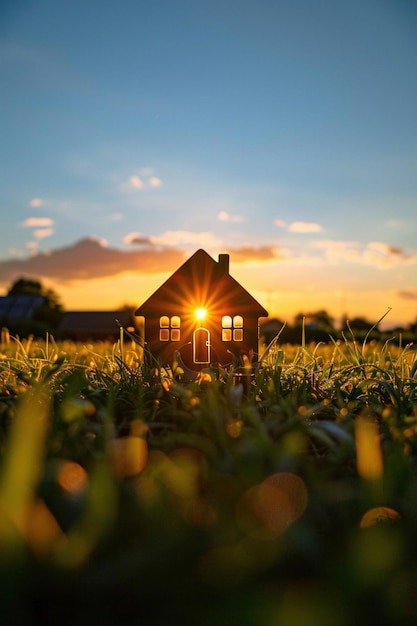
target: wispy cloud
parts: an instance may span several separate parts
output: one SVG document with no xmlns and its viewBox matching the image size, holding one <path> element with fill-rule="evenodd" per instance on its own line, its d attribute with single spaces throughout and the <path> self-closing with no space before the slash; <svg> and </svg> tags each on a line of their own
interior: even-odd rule
<svg viewBox="0 0 417 626">
<path fill-rule="evenodd" d="M 218 247 L 221 245 L 221 240 L 211 232 L 197 232 L 182 230 L 173 231 L 171 230 L 164 233 L 158 236 L 149 237 L 151 242 L 158 245 L 173 246 L 200 246 L 209 248 Z"/>
<path fill-rule="evenodd" d="M 124 243 L 129 244 L 151 244 L 151 240 L 147 237 L 141 233 L 137 232 L 131 232 L 126 235 L 123 238 Z"/>
<path fill-rule="evenodd" d="M 22 250 L 14 246 L 12 246 L 8 248 L 8 254 L 12 257 L 21 257 L 23 253 Z"/>
<path fill-rule="evenodd" d="M 384 224 L 388 229 L 401 229 L 405 227 L 407 223 L 403 220 L 393 218 L 385 221 Z"/>
<path fill-rule="evenodd" d="M 277 219 L 273 221 L 277 227 L 282 228 L 288 231 L 288 232 L 305 234 L 306 233 L 319 233 L 323 231 L 323 227 L 319 224 L 315 222 L 295 221 L 289 223 L 281 219 Z"/>
<path fill-rule="evenodd" d="M 409 300 L 417 300 L 417 289 L 403 289 L 405 290 L 401 290 L 397 291 L 397 296 L 402 299 Z"/>
<path fill-rule="evenodd" d="M 40 229 L 35 229 L 33 233 L 34 237 L 37 239 L 42 239 L 53 235 L 55 231 L 51 228 L 42 228 Z"/>
<path fill-rule="evenodd" d="M 360 257 L 360 247 L 359 243 L 352 241 L 326 239 L 322 239 L 313 244 L 313 247 L 323 251 L 328 259 L 358 260 Z"/>
<path fill-rule="evenodd" d="M 261 246 L 257 247 L 251 246 L 241 246 L 243 247 L 229 249 L 228 251 L 233 259 L 233 261 L 238 263 L 248 261 L 265 261 L 284 259 L 287 255 L 286 251 L 275 246 Z"/>
<path fill-rule="evenodd" d="M 323 250 L 326 258 L 329 262 L 337 262 L 344 261 L 355 262 L 382 268 L 386 268 L 417 263 L 417 253 L 407 253 L 403 248 L 382 242 L 370 242 L 366 244 L 362 244 L 354 241 L 341 241 L 325 239 L 315 243 L 314 247 Z"/>
<path fill-rule="evenodd" d="M 137 189 L 142 189 L 144 188 L 144 184 L 142 180 L 136 175 L 134 175 L 129 178 L 129 183 L 132 188 Z"/>
<path fill-rule="evenodd" d="M 139 175 L 145 177 L 149 177 L 153 176 L 155 172 L 154 169 L 154 168 L 146 166 L 145 167 L 141 167 L 139 170 Z"/>
<path fill-rule="evenodd" d="M 43 199 L 35 197 L 31 199 L 28 205 L 31 208 L 37 208 L 42 207 L 45 205 L 45 201 Z"/>
<path fill-rule="evenodd" d="M 223 222 L 238 223 L 244 221 L 244 217 L 237 215 L 232 215 L 226 211 L 225 212 L 224 210 L 219 212 L 217 216 L 218 220 Z"/>
<path fill-rule="evenodd" d="M 396 265 L 409 264 L 413 264 L 417 262 L 417 254 L 409 254 L 400 247 L 394 246 L 381 242 L 370 242 L 367 246 L 367 248 L 364 253 L 364 257 L 370 264 L 374 264 L 383 267 L 391 267 Z"/>
<path fill-rule="evenodd" d="M 48 227 L 52 226 L 54 222 L 51 218 L 45 217 L 30 217 L 28 218 L 22 222 L 21 226 L 24 227 L 31 227 L 36 228 L 41 227 Z"/>
<path fill-rule="evenodd" d="M 288 232 L 299 233 L 319 233 L 323 231 L 323 228 L 320 224 L 312 222 L 296 221 L 289 224 L 287 228 Z"/>
<path fill-rule="evenodd" d="M 143 167 L 145 168 L 141 168 L 131 175 L 120 186 L 121 191 L 133 191 L 158 188 L 163 186 L 163 182 L 161 178 L 155 174 L 153 168 Z"/>
</svg>

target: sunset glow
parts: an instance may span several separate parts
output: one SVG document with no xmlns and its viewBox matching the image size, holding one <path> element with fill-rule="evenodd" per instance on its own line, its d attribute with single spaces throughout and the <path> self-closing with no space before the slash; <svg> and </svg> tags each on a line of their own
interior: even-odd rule
<svg viewBox="0 0 417 626">
<path fill-rule="evenodd" d="M 412 324 L 417 318 L 417 181 L 415 173 L 417 158 L 417 82 L 409 79 L 417 72 L 417 40 L 411 26 L 417 18 L 415 3 L 353 0 L 327 8 L 288 0 L 208 3 L 162 2 L 162 6 L 130 0 L 111 11 L 102 2 L 75 0 L 65 10 L 52 0 L 35 3 L 9 3 L 0 60 L 0 80 L 3 87 L 0 156 L 4 178 L 0 193 L 0 296 L 20 277 L 33 278 L 56 290 L 66 310 L 109 310 L 129 303 L 137 307 L 200 247 L 211 255 L 230 254 L 230 274 L 268 310 L 269 315 L 290 323 L 295 315 L 325 309 L 336 321 L 362 317 L 375 322 L 390 307 L 385 327 Z M 190 294 L 189 316 L 204 306 L 210 314 L 212 303 L 224 294 L 206 294 Z"/>
</svg>

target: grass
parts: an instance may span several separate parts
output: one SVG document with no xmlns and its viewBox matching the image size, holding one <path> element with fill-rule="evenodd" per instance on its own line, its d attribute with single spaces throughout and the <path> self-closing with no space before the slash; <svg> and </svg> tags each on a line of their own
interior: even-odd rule
<svg viewBox="0 0 417 626">
<path fill-rule="evenodd" d="M 402 348 L 345 338 L 321 345 L 284 346 L 277 339 L 265 348 L 257 372 L 238 379 L 236 372 L 214 371 L 190 382 L 177 370 L 164 369 L 126 332 L 116 344 L 85 345 L 14 339 L 3 329 L 0 349 L 0 589 L 3 623 L 41 624 L 205 624 L 342 626 L 368 622 L 370 616 L 380 624 L 406 624 L 417 620 L 415 597 L 417 582 L 415 531 L 417 520 L 417 358 L 412 346 Z"/>
</svg>

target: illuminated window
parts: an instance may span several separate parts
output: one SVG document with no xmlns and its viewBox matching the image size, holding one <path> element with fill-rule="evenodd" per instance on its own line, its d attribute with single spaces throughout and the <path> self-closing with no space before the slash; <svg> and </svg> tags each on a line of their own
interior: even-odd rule
<svg viewBox="0 0 417 626">
<path fill-rule="evenodd" d="M 222 321 L 222 327 L 225 328 L 232 328 L 232 319 L 231 317 L 226 315 L 227 316 L 223 316 Z"/>
<path fill-rule="evenodd" d="M 160 316 L 160 341 L 180 341 L 180 331 L 181 321 L 179 316 L 173 316 L 170 318 L 167 316 Z"/>
<path fill-rule="evenodd" d="M 243 317 L 239 315 L 232 317 L 227 315 L 222 317 L 222 341 L 243 341 Z"/>
<path fill-rule="evenodd" d="M 236 341 L 243 341 L 243 317 L 239 315 L 233 317 L 233 340 Z"/>
<path fill-rule="evenodd" d="M 169 335 L 170 337 L 169 329 L 160 329 L 160 341 L 169 341 Z"/>
</svg>

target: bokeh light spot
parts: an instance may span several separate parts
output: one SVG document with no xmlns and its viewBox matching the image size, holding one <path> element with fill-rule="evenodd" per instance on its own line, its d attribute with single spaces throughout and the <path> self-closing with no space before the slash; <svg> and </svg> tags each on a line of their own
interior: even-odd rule
<svg viewBox="0 0 417 626">
<path fill-rule="evenodd" d="M 63 461 L 59 467 L 57 475 L 57 482 L 63 489 L 73 495 L 78 495 L 84 491 L 87 485 L 88 477 L 84 468 L 77 463 L 72 461 Z"/>
<path fill-rule="evenodd" d="M 380 506 L 381 507 L 376 507 L 369 510 L 362 516 L 360 523 L 360 527 L 364 528 L 376 525 L 381 523 L 392 524 L 397 523 L 400 519 L 400 514 L 393 509 L 388 507 Z"/>
<path fill-rule="evenodd" d="M 307 490 L 304 481 L 297 475 L 285 472 L 272 474 L 260 484 L 250 488 L 242 495 L 237 504 L 236 515 L 239 526 L 249 534 L 260 539 L 271 539 L 283 532 L 302 515 L 307 506 L 308 498 Z"/>
</svg>

